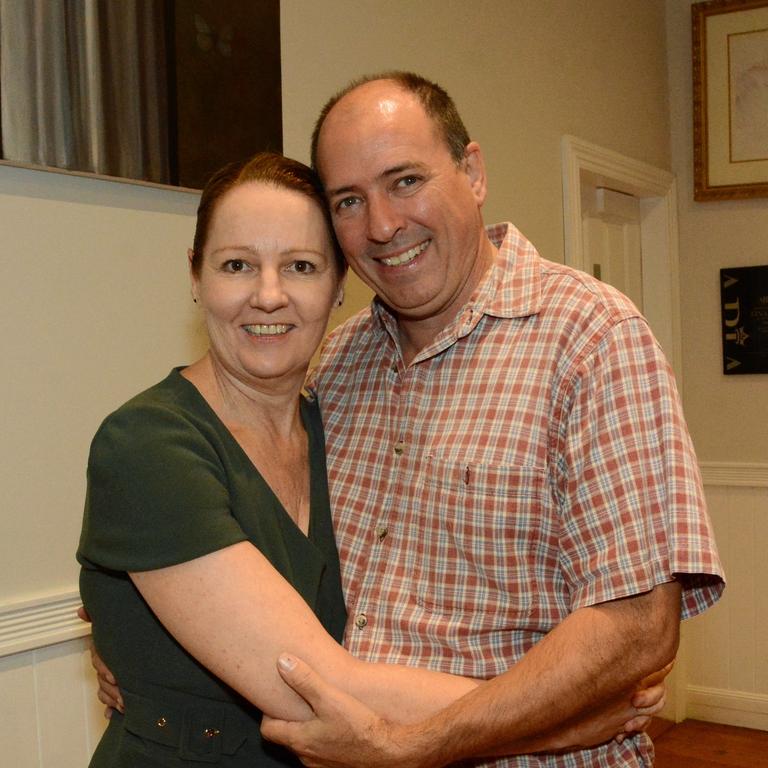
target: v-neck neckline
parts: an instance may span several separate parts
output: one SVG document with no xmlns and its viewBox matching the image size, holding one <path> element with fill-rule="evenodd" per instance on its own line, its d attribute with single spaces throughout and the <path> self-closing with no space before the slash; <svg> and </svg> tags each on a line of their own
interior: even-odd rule
<svg viewBox="0 0 768 768">
<path fill-rule="evenodd" d="M 177 367 L 172 370 L 193 393 L 202 404 L 228 442 L 232 445 L 249 468 L 265 488 L 284 517 L 302 538 L 315 543 L 315 500 L 317 488 L 313 463 L 314 445 L 316 441 L 316 435 L 309 416 L 307 404 L 303 396 L 299 393 L 299 405 L 301 421 L 307 440 L 307 453 L 309 477 L 309 516 L 307 533 L 305 533 L 289 513 L 277 495 L 227 426 L 215 411 L 194 383 L 181 374 L 185 367 Z"/>
</svg>

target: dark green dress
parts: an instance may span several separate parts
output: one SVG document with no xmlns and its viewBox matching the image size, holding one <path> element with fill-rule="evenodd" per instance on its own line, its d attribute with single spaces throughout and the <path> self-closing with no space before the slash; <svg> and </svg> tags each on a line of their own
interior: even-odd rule
<svg viewBox="0 0 768 768">
<path fill-rule="evenodd" d="M 301 765 L 291 754 L 260 739 L 260 713 L 190 656 L 161 625 L 127 576 L 127 572 L 155 569 L 184 562 L 241 541 L 251 541 L 306 600 L 330 634 L 340 642 L 345 621 L 338 560 L 330 517 L 322 425 L 317 405 L 302 398 L 301 415 L 308 435 L 311 484 L 309 537 L 304 537 L 233 437 L 194 386 L 175 370 L 163 381 L 128 402 L 105 420 L 92 442 L 88 468 L 88 488 L 78 559 L 82 566 L 80 584 L 82 599 L 93 620 L 94 641 L 100 654 L 118 680 L 126 702 L 126 716 L 114 714 L 92 760 L 91 768 L 147 768 L 214 763 L 226 768 Z M 279 616 L 263 616 L 265 622 L 281 621 Z"/>
</svg>

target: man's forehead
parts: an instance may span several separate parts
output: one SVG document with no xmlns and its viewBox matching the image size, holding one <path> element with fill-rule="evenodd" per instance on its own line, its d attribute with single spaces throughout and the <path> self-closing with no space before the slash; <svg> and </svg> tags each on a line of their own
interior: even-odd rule
<svg viewBox="0 0 768 768">
<path fill-rule="evenodd" d="M 329 113 L 321 129 L 318 144 L 318 169 L 322 177 L 329 169 L 324 168 L 324 161 L 333 156 L 334 163 L 352 160 L 365 163 L 368 168 L 378 155 L 382 164 L 379 170 L 385 172 L 386 166 L 408 164 L 417 159 L 418 153 L 413 152 L 415 145 L 432 146 L 440 134 L 438 126 L 426 113 L 417 97 L 394 84 L 388 84 L 389 88 L 373 89 L 354 100 L 355 90 L 339 101 Z M 364 156 L 351 157 L 364 151 Z"/>
</svg>

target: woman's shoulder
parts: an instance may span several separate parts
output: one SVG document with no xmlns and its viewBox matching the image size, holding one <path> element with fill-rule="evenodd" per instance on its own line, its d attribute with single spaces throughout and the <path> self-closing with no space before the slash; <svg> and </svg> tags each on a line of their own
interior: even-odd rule
<svg viewBox="0 0 768 768">
<path fill-rule="evenodd" d="M 117 445 L 134 451 L 142 445 L 157 445 L 159 437 L 172 433 L 178 437 L 179 432 L 199 433 L 201 426 L 211 422 L 207 405 L 195 387 L 181 375 L 181 368 L 174 368 L 166 378 L 134 396 L 108 415 L 102 422 L 92 442 L 92 451 Z"/>
</svg>

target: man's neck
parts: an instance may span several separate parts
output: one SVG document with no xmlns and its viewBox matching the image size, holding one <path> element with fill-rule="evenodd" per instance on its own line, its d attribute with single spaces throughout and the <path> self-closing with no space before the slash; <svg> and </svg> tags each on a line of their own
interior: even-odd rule
<svg viewBox="0 0 768 768">
<path fill-rule="evenodd" d="M 459 296 L 442 312 L 422 318 L 397 317 L 397 323 L 402 356 L 405 364 L 410 364 L 420 352 L 434 342 L 437 337 L 462 311 L 494 262 L 499 251 L 484 235 L 480 252 Z"/>
</svg>

